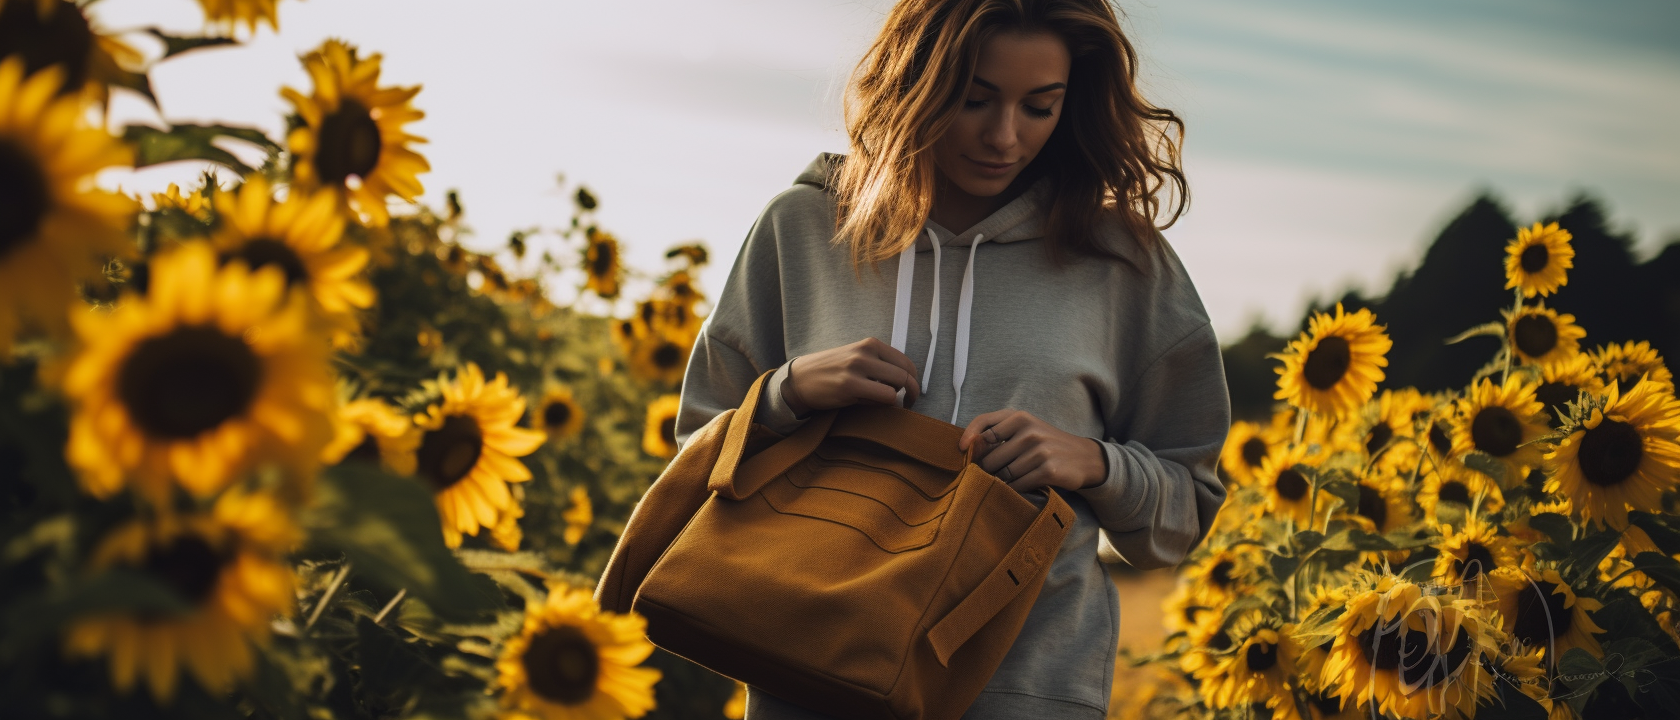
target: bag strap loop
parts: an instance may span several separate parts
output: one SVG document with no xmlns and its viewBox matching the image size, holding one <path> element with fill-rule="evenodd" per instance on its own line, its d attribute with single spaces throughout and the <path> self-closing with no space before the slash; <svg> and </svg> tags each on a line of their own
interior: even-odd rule
<svg viewBox="0 0 1680 720">
<path fill-rule="evenodd" d="M 709 477 L 708 486 L 711 491 L 723 493 L 727 489 L 731 490 L 726 495 L 733 493 L 733 478 L 745 450 L 763 387 L 777 369 L 773 368 L 760 375 L 753 383 L 739 407 L 730 419 L 726 432 L 722 449 Z"/>
<path fill-rule="evenodd" d="M 1046 561 L 1054 558 L 1074 518 L 1071 507 L 1050 486 L 1041 489 L 1047 496 L 1046 505 L 1011 549 L 971 594 L 950 611 L 928 631 L 928 637 L 941 664 L 948 667 L 951 656 L 1020 593 L 1038 573 L 1047 571 Z"/>
</svg>

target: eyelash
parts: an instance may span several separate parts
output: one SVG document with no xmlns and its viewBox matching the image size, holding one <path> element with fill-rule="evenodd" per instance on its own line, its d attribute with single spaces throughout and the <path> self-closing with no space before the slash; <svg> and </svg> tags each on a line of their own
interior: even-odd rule
<svg viewBox="0 0 1680 720">
<path fill-rule="evenodd" d="M 1052 116 L 1054 112 L 1052 108 L 1038 108 L 1027 104 L 1023 109 L 1028 114 L 1034 117 L 1041 118 L 1048 118 Z M 965 108 L 970 109 L 978 109 L 985 106 L 987 101 L 981 101 L 969 100 L 965 102 Z"/>
</svg>

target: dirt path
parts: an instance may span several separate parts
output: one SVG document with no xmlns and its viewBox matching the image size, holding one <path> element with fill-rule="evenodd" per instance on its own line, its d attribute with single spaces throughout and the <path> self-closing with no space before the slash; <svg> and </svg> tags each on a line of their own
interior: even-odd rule
<svg viewBox="0 0 1680 720">
<path fill-rule="evenodd" d="M 1157 650 L 1166 634 L 1161 618 L 1161 603 L 1174 587 L 1176 580 L 1175 570 L 1171 568 L 1137 573 L 1111 573 L 1120 595 L 1120 627 L 1118 641 L 1119 646 L 1140 654 Z M 1110 718 L 1120 718 L 1118 711 L 1123 705 L 1123 694 L 1136 686 L 1136 677 L 1140 674 L 1121 661 L 1116 663 L 1114 684 L 1110 705 Z"/>
</svg>

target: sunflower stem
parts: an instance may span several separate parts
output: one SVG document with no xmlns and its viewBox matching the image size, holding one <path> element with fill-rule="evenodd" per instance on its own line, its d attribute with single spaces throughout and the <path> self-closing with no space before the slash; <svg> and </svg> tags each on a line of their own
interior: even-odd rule
<svg viewBox="0 0 1680 720">
<path fill-rule="evenodd" d="M 403 588 L 385 605 L 373 619 L 373 624 L 379 625 L 386 616 L 406 595 L 406 588 Z"/>
<path fill-rule="evenodd" d="M 317 603 L 304 627 L 305 631 L 309 630 L 318 619 L 347 576 L 351 568 L 351 562 L 346 560 L 332 579 L 327 589 Z"/>
<path fill-rule="evenodd" d="M 1511 332 L 1509 329 L 1503 334 L 1502 343 L 1503 366 L 1501 374 L 1501 386 L 1505 383 L 1508 377 L 1512 361 L 1512 341 Z M 1514 303 L 1512 315 L 1513 320 L 1520 315 L 1522 308 L 1522 291 L 1520 287 L 1514 291 Z"/>
</svg>

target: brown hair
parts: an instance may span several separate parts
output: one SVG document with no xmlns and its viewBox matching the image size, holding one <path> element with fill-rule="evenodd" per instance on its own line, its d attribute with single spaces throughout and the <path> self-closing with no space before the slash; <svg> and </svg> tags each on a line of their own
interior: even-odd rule
<svg viewBox="0 0 1680 720">
<path fill-rule="evenodd" d="M 983 41 L 1000 31 L 1051 32 L 1067 44 L 1072 60 L 1062 115 L 1046 146 L 1023 173 L 1025 180 L 1048 174 L 1054 191 L 1046 232 L 1051 255 L 1059 265 L 1063 251 L 1125 259 L 1117 250 L 1102 245 L 1094 230 L 1103 213 L 1118 213 L 1125 228 L 1142 244 L 1155 242 L 1163 189 L 1173 194 L 1166 228 L 1184 214 L 1189 198 L 1180 158 L 1184 122 L 1172 111 L 1150 105 L 1136 88 L 1137 56 L 1106 0 L 901 0 L 891 11 L 882 30 L 854 72 L 844 105 L 851 151 L 830 185 L 838 197 L 836 242 L 850 243 L 854 265 L 889 258 L 913 244 L 932 208 L 937 173 L 930 148 L 952 122 L 968 89 Z"/>
</svg>

